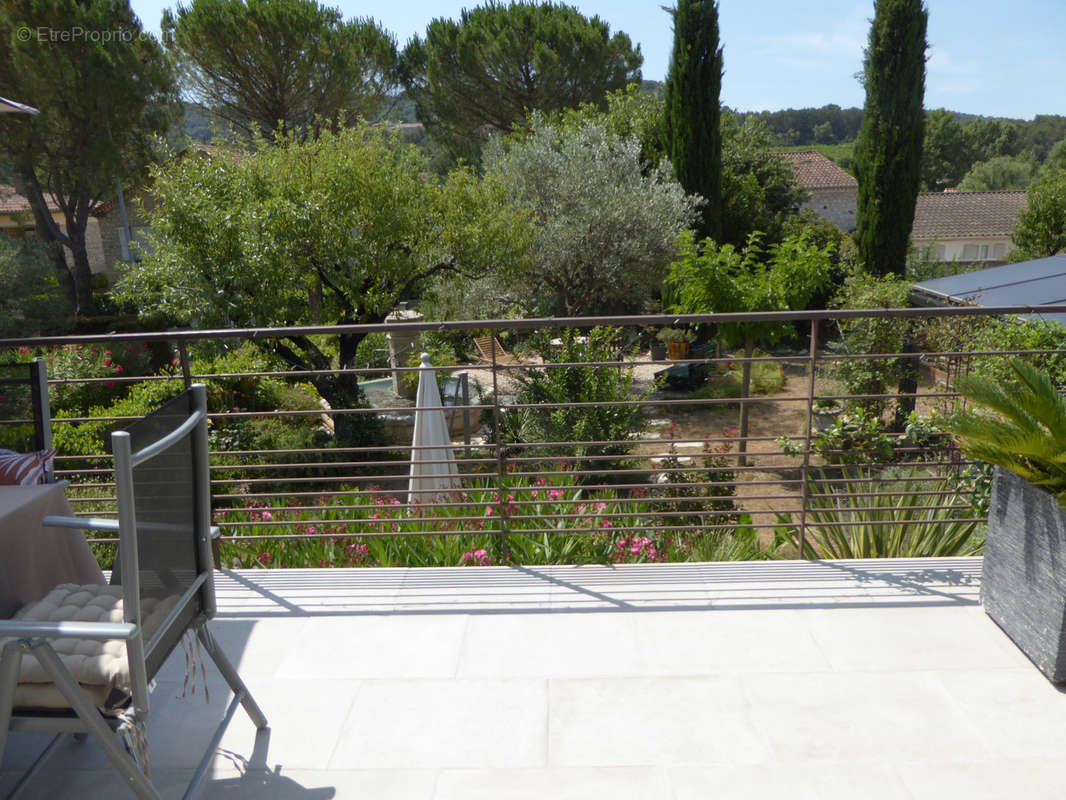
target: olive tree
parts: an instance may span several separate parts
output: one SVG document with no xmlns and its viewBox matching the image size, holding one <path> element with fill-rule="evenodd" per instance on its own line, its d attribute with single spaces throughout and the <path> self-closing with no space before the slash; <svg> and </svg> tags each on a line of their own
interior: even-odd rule
<svg viewBox="0 0 1066 800">
<path fill-rule="evenodd" d="M 508 186 L 513 200 L 529 212 L 536 225 L 534 245 L 528 266 L 522 277 L 528 305 L 542 313 L 572 316 L 636 312 L 657 295 L 665 269 L 675 254 L 675 238 L 695 221 L 697 198 L 686 196 L 680 185 L 671 177 L 668 163 L 647 171 L 642 168 L 640 140 L 614 136 L 601 124 L 589 121 L 563 128 L 537 119 L 529 136 L 490 144 L 485 153 L 485 170 Z"/>
</svg>

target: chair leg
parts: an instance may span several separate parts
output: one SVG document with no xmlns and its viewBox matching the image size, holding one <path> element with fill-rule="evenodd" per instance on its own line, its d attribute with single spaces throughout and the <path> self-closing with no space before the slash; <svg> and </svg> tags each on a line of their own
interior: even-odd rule
<svg viewBox="0 0 1066 800">
<path fill-rule="evenodd" d="M 240 696 L 242 705 L 257 728 L 261 730 L 267 727 L 267 719 L 233 666 L 214 640 L 205 623 L 199 629 L 197 633 L 203 645 L 235 695 Z"/>
<path fill-rule="evenodd" d="M 11 715 L 13 709 L 14 697 L 24 646 L 21 642 L 13 641 L 5 645 L 0 653 L 0 761 L 5 750 Z"/>
<path fill-rule="evenodd" d="M 160 796 L 134 761 L 66 668 L 47 641 L 36 641 L 31 648 L 34 656 L 69 703 L 71 707 L 103 750 L 108 759 L 130 789 L 142 800 L 161 800 Z"/>
</svg>

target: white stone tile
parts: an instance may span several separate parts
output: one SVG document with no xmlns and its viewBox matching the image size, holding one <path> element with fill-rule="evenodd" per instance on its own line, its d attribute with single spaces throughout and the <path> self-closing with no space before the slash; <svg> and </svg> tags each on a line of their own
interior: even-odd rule
<svg viewBox="0 0 1066 800">
<path fill-rule="evenodd" d="M 1066 794 L 1066 766 L 1060 758 L 1052 760 L 1042 759 L 1012 760 L 998 758 L 989 761 L 930 764 L 908 764 L 897 767 L 901 778 L 915 800 L 941 800 L 945 798 L 964 798 L 968 800 L 1001 800 L 1005 798 L 1023 800 L 1061 800 Z"/>
<path fill-rule="evenodd" d="M 590 613 L 555 613 L 512 615 L 475 615 L 470 617 L 459 667 L 460 677 L 592 676 L 639 675 L 646 671 L 638 650 L 636 628 L 638 614 L 604 612 Z"/>
<path fill-rule="evenodd" d="M 835 670 L 919 670 L 985 668 L 989 669 L 1018 667 L 1018 661 L 997 639 L 987 625 L 985 615 L 978 606 L 906 608 L 852 608 L 807 612 L 809 629 Z"/>
<path fill-rule="evenodd" d="M 673 800 L 703 800 L 708 797 L 717 800 L 852 800 L 911 800 L 911 795 L 891 766 L 838 763 L 812 765 L 801 762 L 773 761 L 756 767 L 741 765 L 685 766 L 667 768 L 667 777 L 671 787 Z"/>
<path fill-rule="evenodd" d="M 384 614 L 309 619 L 297 639 L 290 643 L 289 651 L 277 670 L 277 677 L 316 680 L 326 678 L 365 678 L 450 677 L 455 675 L 467 617 L 460 615 L 418 615 Z"/>
<path fill-rule="evenodd" d="M 257 688 L 253 695 L 266 716 L 270 729 L 268 739 L 258 743 L 256 729 L 242 707 L 238 709 L 221 742 L 220 749 L 223 753 L 215 761 L 241 767 L 250 761 L 257 761 L 271 767 L 280 766 L 287 769 L 323 769 L 328 765 L 333 745 L 342 730 L 359 687 L 359 681 L 327 680 L 308 681 L 278 679 Z M 167 767 L 194 767 L 199 761 L 207 741 L 222 717 L 231 696 L 212 696 L 210 706 L 198 698 L 180 698 L 180 686 L 161 685 L 157 694 L 162 694 L 162 700 L 153 711 L 153 719 L 149 729 L 152 763 Z"/>
<path fill-rule="evenodd" d="M 934 672 L 868 672 L 864 673 L 822 673 L 759 675 L 740 678 L 751 705 L 751 719 L 770 743 L 776 758 L 811 762 L 886 763 L 951 759 L 963 751 L 978 759 L 992 756 Z"/>
<path fill-rule="evenodd" d="M 644 766 L 695 763 L 759 763 L 769 758 L 769 748 L 752 724 L 739 682 L 731 678 L 650 677 L 631 679 L 552 680 L 550 686 L 550 765 L 555 766 Z"/>
<path fill-rule="evenodd" d="M 547 688 L 544 680 L 530 679 L 366 681 L 360 689 L 330 761 L 330 768 L 348 769 L 372 767 L 404 768 L 469 767 L 537 767 L 545 765 L 547 713 Z"/>
<path fill-rule="evenodd" d="M 660 768 L 597 768 L 442 770 L 433 800 L 561 800 L 666 800 L 670 797 L 663 772 Z"/>
<path fill-rule="evenodd" d="M 793 610 L 726 610 L 682 612 L 658 612 L 633 615 L 638 630 L 641 649 L 651 675 L 743 674 L 827 670 L 829 662 L 810 633 L 806 613 Z"/>
<path fill-rule="evenodd" d="M 1026 661 L 1026 667 L 1018 670 L 1001 671 L 977 670 L 945 672 L 938 675 L 942 685 L 971 728 L 986 745 L 989 751 L 1004 759 L 1034 759 L 1061 760 L 1066 748 L 1066 693 L 1052 685 L 1035 666 Z"/>
</svg>

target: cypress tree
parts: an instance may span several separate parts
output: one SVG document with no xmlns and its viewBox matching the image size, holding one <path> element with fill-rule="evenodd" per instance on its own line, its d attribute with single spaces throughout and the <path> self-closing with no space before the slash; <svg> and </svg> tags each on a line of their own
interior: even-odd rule
<svg viewBox="0 0 1066 800">
<path fill-rule="evenodd" d="M 721 239 L 721 162 L 720 95 L 723 66 L 722 50 L 719 44 L 718 8 L 715 0 L 678 0 L 677 8 L 669 9 L 674 21 L 674 42 L 665 88 L 665 132 L 666 148 L 679 182 L 688 193 L 701 195 L 706 200 L 697 232 L 700 238 Z"/>
<path fill-rule="evenodd" d="M 875 0 L 875 14 L 865 55 L 863 76 L 866 92 L 863 120 L 855 152 L 855 165 L 859 185 L 857 207 L 857 242 L 860 260 L 869 273 L 881 276 L 904 271 L 919 184 L 925 119 L 923 110 L 926 38 L 928 13 L 923 0 Z"/>
</svg>

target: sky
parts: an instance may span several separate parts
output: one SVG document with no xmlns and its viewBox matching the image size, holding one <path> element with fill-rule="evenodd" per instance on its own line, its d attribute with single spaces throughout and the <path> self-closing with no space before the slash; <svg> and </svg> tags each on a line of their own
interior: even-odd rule
<svg viewBox="0 0 1066 800">
<path fill-rule="evenodd" d="M 1030 119 L 1037 114 L 1066 114 L 1066 4 L 1061 0 L 926 0 L 929 17 L 925 106 L 987 116 Z M 720 33 L 725 65 L 721 102 L 741 112 L 824 106 L 831 103 L 844 107 L 863 106 L 865 93 L 854 76 L 860 71 L 873 11 L 873 0 L 719 0 Z M 623 31 L 642 49 L 644 79 L 665 79 L 672 42 L 671 16 L 661 8 L 669 0 L 577 0 L 571 3 L 587 16 L 598 16 L 609 24 L 612 32 Z M 428 22 L 437 17 L 457 19 L 462 9 L 478 5 L 477 0 L 319 0 L 323 5 L 339 7 L 346 17 L 372 17 L 395 35 L 400 47 L 414 34 L 424 34 Z M 178 3 L 166 0 L 132 0 L 132 6 L 146 28 L 158 33 L 162 10 Z"/>
</svg>

